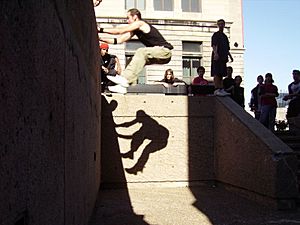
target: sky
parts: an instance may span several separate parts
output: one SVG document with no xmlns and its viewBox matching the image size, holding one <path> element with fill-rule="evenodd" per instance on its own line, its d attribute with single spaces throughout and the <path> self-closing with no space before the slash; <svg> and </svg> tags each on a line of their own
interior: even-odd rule
<svg viewBox="0 0 300 225">
<path fill-rule="evenodd" d="M 278 88 L 280 92 L 287 92 L 287 85 L 292 82 L 292 69 L 300 69 L 300 0 L 243 0 L 244 30 L 244 41 L 245 53 L 244 57 L 245 69 L 245 77 L 244 81 L 245 91 L 245 103 L 249 103 L 250 93 L 251 89 L 256 86 L 256 79 L 259 74 L 264 75 L 269 72 L 273 74 L 274 83 Z"/>
</svg>

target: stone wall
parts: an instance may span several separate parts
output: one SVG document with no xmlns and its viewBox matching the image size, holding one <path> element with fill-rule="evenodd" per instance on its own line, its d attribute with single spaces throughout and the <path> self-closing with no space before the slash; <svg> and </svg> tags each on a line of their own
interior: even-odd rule
<svg viewBox="0 0 300 225">
<path fill-rule="evenodd" d="M 41 225 L 86 224 L 93 208 L 98 190 L 100 179 L 100 102 L 98 90 L 98 59 L 99 55 L 94 12 L 92 2 L 76 0 L 32 1 L 21 1 L 14 0 L 0 2 L 0 124 L 1 128 L 0 143 L 0 225 L 22 224 Z"/>
</svg>

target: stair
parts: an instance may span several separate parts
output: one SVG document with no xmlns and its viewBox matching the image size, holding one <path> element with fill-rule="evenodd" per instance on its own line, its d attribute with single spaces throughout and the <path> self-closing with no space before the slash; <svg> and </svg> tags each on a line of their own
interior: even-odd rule
<svg viewBox="0 0 300 225">
<path fill-rule="evenodd" d="M 298 169 L 297 174 L 298 182 L 299 196 L 297 200 L 297 206 L 300 207 L 300 132 L 292 131 L 276 131 L 275 133 L 277 137 L 278 137 L 285 143 L 294 151 L 297 156 L 298 162 Z"/>
</svg>

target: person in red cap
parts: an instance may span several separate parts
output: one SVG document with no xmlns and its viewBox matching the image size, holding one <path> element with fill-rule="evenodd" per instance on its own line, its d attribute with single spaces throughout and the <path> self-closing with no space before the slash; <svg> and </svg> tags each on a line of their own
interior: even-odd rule
<svg viewBox="0 0 300 225">
<path fill-rule="evenodd" d="M 107 90 L 110 83 L 109 78 L 108 80 L 107 76 L 115 76 L 121 74 L 121 68 L 119 60 L 117 56 L 113 55 L 108 53 L 109 45 L 106 43 L 102 43 L 100 44 L 101 62 L 101 91 L 103 92 Z"/>
</svg>

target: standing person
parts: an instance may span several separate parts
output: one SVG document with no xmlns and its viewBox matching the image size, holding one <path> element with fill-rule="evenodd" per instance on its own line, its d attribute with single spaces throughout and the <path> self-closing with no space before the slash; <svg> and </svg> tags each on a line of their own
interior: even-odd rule
<svg viewBox="0 0 300 225">
<path fill-rule="evenodd" d="M 208 85 L 208 81 L 205 79 L 203 77 L 205 73 L 205 68 L 202 66 L 201 66 L 197 68 L 197 72 L 198 76 L 193 79 L 192 84 L 195 85 Z"/>
<path fill-rule="evenodd" d="M 109 45 L 106 43 L 102 43 L 100 44 L 101 62 L 101 85 L 102 91 L 106 89 L 109 83 L 107 76 L 116 76 L 117 74 L 121 74 L 121 68 L 119 60 L 117 56 L 113 55 L 108 53 Z"/>
<path fill-rule="evenodd" d="M 293 70 L 292 75 L 293 75 L 293 79 L 294 81 L 288 85 L 288 89 L 289 93 L 288 95 L 284 96 L 283 100 L 288 101 L 286 100 L 290 100 L 289 105 L 287 111 L 286 117 L 288 120 L 293 117 L 297 117 L 300 113 L 300 71 L 298 70 Z"/>
<path fill-rule="evenodd" d="M 245 107 L 244 88 L 240 86 L 242 82 L 242 78 L 239 74 L 238 76 L 235 76 L 234 81 L 235 82 L 234 86 L 233 97 L 232 95 L 233 100 L 237 103 L 242 107 L 244 108 Z"/>
<path fill-rule="evenodd" d="M 257 77 L 257 81 L 258 83 L 251 91 L 251 97 L 249 105 L 252 112 L 253 110 L 254 114 L 255 119 L 259 120 L 261 112 L 261 99 L 259 95 L 260 91 L 264 81 L 264 79 L 262 75 L 260 75 Z"/>
<path fill-rule="evenodd" d="M 215 92 L 213 93 L 217 96 L 226 96 L 231 95 L 223 89 L 223 79 L 227 74 L 226 63 L 228 62 L 228 58 L 229 56 L 232 62 L 234 60 L 233 59 L 229 51 L 230 49 L 228 37 L 224 34 L 225 20 L 221 19 L 217 21 L 217 25 L 219 29 L 219 31 L 215 32 L 212 37 L 211 44 L 213 51 L 212 50 L 211 67 L 211 74 L 214 78 Z"/>
<path fill-rule="evenodd" d="M 227 75 L 223 81 L 223 86 L 225 91 L 229 93 L 231 96 L 232 98 L 234 94 L 235 81 L 232 77 L 233 72 L 233 68 L 230 66 L 228 66 L 226 70 Z"/>
<path fill-rule="evenodd" d="M 171 59 L 173 46 L 167 42 L 157 29 L 153 26 L 142 20 L 141 12 L 137 9 L 134 8 L 127 11 L 127 21 L 129 25 L 123 27 L 107 29 L 108 28 L 100 28 L 98 33 L 104 33 L 118 35 L 122 35 L 117 38 L 109 39 L 99 39 L 102 41 L 112 44 L 117 44 L 125 42 L 131 39 L 135 34 L 141 42 L 146 46 L 138 49 L 130 62 L 124 71 L 123 76 L 107 77 L 112 81 L 118 85 L 109 87 L 109 91 L 120 93 L 127 93 L 127 87 L 136 81 L 138 77 L 138 73 L 142 70 L 145 65 L 156 64 L 164 64 L 168 63 Z"/>
<path fill-rule="evenodd" d="M 279 95 L 277 86 L 273 85 L 274 79 L 273 81 L 272 74 L 268 72 L 265 76 L 265 84 L 263 85 L 259 94 L 261 98 L 261 113 L 259 121 L 266 127 L 272 131 L 274 131 L 275 120 L 276 116 L 277 104 L 276 98 Z"/>
</svg>

